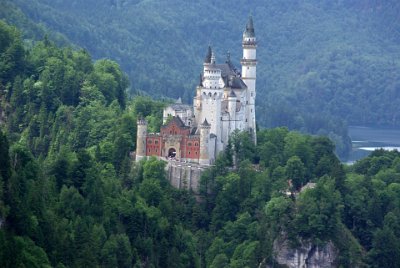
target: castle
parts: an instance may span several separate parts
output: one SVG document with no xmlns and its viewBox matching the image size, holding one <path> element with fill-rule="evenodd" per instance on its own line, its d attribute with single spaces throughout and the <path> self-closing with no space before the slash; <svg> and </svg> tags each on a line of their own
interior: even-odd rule
<svg viewBox="0 0 400 268">
<path fill-rule="evenodd" d="M 165 159 L 173 159 L 181 162 L 194 163 L 204 166 L 213 164 L 218 154 L 227 146 L 229 137 L 235 130 L 248 131 L 256 143 L 255 101 L 256 95 L 256 51 L 257 45 L 252 17 L 250 17 L 246 25 L 242 40 L 243 54 L 241 61 L 242 71 L 237 70 L 232 63 L 229 54 L 224 64 L 217 64 L 214 52 L 209 46 L 203 65 L 203 71 L 200 75 L 199 83 L 197 87 L 192 107 L 188 105 L 182 104 L 180 100 L 164 109 L 163 116 L 163 123 L 160 133 L 147 133 L 147 122 L 143 119 L 139 119 L 137 123 L 137 138 L 136 161 L 151 156 L 155 156 Z"/>
</svg>

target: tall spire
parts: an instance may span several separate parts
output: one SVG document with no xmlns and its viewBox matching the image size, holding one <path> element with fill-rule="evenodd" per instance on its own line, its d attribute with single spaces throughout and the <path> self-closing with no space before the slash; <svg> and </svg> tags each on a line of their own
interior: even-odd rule
<svg viewBox="0 0 400 268">
<path fill-rule="evenodd" d="M 210 45 L 208 47 L 207 53 L 205 58 L 204 63 L 211 63 L 212 53 L 213 55 L 212 50 L 212 49 Z"/>
<path fill-rule="evenodd" d="M 255 32 L 253 22 L 252 16 L 250 14 L 249 18 L 248 22 L 247 22 L 245 31 L 243 35 L 245 36 L 243 37 L 255 37 Z"/>
<path fill-rule="evenodd" d="M 211 58 L 211 63 L 214 64 L 216 63 L 216 59 L 215 56 L 214 51 L 212 51 Z"/>
<path fill-rule="evenodd" d="M 226 63 L 230 63 L 231 61 L 230 53 L 231 52 L 227 51 L 227 56 Z"/>
</svg>

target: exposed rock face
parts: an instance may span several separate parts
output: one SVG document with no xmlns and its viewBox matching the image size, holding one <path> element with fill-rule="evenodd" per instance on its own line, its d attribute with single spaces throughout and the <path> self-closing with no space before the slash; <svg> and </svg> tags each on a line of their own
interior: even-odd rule
<svg viewBox="0 0 400 268">
<path fill-rule="evenodd" d="M 291 248 L 287 239 L 281 240 L 275 240 L 274 245 L 275 261 L 281 265 L 286 266 L 290 268 L 327 268 L 336 267 L 335 262 L 338 254 L 337 250 L 332 242 L 327 242 L 324 246 L 319 246 L 315 245 L 310 242 L 302 241 L 300 247 L 295 248 Z"/>
</svg>

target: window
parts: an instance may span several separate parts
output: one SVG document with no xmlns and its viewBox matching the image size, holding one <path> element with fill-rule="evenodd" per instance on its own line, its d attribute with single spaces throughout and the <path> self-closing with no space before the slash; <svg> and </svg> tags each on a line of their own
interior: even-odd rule
<svg viewBox="0 0 400 268">
<path fill-rule="evenodd" d="M 155 144 L 158 144 L 158 140 L 155 140 Z"/>
<path fill-rule="evenodd" d="M 188 146 L 192 146 L 192 143 L 190 142 L 188 142 Z"/>
<path fill-rule="evenodd" d="M 148 140 L 147 144 L 148 142 L 148 144 L 152 144 L 152 140 Z"/>
</svg>

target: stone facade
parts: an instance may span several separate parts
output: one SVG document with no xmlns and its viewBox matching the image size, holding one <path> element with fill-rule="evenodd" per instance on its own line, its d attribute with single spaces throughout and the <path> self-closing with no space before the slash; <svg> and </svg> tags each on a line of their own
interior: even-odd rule
<svg viewBox="0 0 400 268">
<path fill-rule="evenodd" d="M 248 131 L 256 143 L 255 103 L 256 91 L 256 50 L 257 46 L 252 17 L 250 17 L 242 38 L 243 56 L 241 62 L 242 68 L 241 72 L 233 65 L 228 54 L 226 61 L 218 65 L 213 49 L 209 46 L 203 65 L 203 71 L 200 76 L 193 103 L 193 107 L 183 104 L 180 100 L 164 109 L 163 122 L 160 133 L 147 133 L 147 123 L 142 119 L 138 121 L 137 146 L 136 156 L 137 160 L 150 156 L 156 156 L 162 159 L 178 161 L 186 163 L 193 163 L 205 166 L 213 164 L 218 154 L 227 146 L 229 137 L 235 130 Z"/>
</svg>

